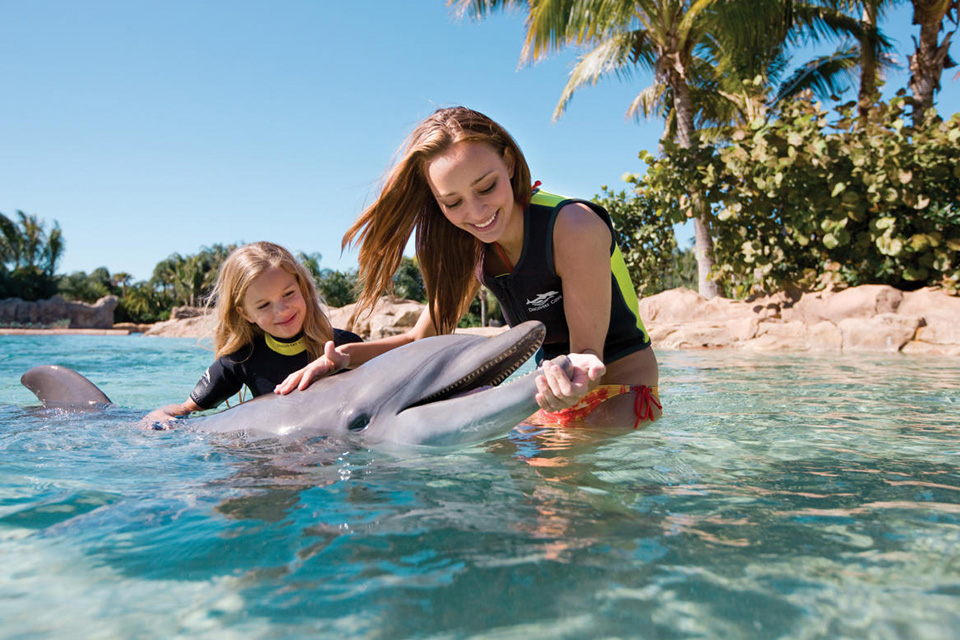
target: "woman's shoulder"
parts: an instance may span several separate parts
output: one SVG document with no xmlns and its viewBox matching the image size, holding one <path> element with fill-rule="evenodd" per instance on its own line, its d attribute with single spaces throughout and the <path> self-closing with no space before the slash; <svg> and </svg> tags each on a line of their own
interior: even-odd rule
<svg viewBox="0 0 960 640">
<path fill-rule="evenodd" d="M 552 209 L 555 217 L 555 224 L 561 224 L 571 227 L 571 231 L 582 230 L 599 229 L 608 225 L 609 215 L 604 208 L 589 200 L 564 196 L 537 189 L 531 199 L 530 206 Z"/>
<path fill-rule="evenodd" d="M 557 214 L 556 228 L 563 233 L 580 234 L 598 234 L 602 236 L 609 234 L 608 223 L 585 201 L 570 201 L 562 206 Z"/>
</svg>

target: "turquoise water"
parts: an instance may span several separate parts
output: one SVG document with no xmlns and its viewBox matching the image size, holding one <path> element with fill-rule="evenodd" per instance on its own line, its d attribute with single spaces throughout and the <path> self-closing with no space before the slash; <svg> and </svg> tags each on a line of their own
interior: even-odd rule
<svg viewBox="0 0 960 640">
<path fill-rule="evenodd" d="M 771 355 L 736 352 L 661 352 L 661 392 L 668 415 L 646 431 L 611 434 L 519 428 L 497 441 L 455 451 L 394 455 L 331 440 L 308 447 L 227 448 L 190 431 L 142 432 L 130 426 L 146 409 L 185 397 L 211 357 L 192 340 L 72 336 L 0 338 L 0 638 L 54 637 L 367 638 L 959 638 L 960 622 L 960 360 L 915 357 Z M 123 408 L 81 416 L 36 411 L 34 397 L 17 382 L 22 371 L 44 362 L 80 369 Z"/>
</svg>

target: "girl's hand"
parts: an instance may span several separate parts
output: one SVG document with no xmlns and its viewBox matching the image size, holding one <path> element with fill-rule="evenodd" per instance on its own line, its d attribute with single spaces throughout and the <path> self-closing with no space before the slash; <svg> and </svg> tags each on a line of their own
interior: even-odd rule
<svg viewBox="0 0 960 640">
<path fill-rule="evenodd" d="M 553 412 L 574 406 L 578 402 L 592 389 L 596 387 L 606 370 L 602 361 L 595 354 L 579 353 L 572 353 L 567 356 L 573 366 L 569 377 L 560 366 L 552 361 L 545 361 L 540 369 L 542 373 L 536 380 L 538 391 L 535 398 L 539 406 L 546 411 Z"/>
<path fill-rule="evenodd" d="M 138 427 L 145 430 L 168 430 L 173 427 L 173 423 L 177 421 L 181 416 L 170 412 L 180 409 L 181 405 L 172 405 L 172 406 L 154 410 L 142 418 L 138 423 Z"/>
<path fill-rule="evenodd" d="M 315 360 L 302 369 L 291 374 L 273 390 L 275 394 L 285 395 L 296 389 L 304 390 L 314 381 L 348 367 L 350 363 L 350 356 L 338 352 L 333 341 L 326 341 L 324 348 L 324 355 Z"/>
<path fill-rule="evenodd" d="M 161 409 L 157 409 L 149 413 L 138 422 L 138 427 L 145 430 L 153 430 L 151 429 L 161 430 L 170 429 L 169 423 L 175 418 Z"/>
</svg>

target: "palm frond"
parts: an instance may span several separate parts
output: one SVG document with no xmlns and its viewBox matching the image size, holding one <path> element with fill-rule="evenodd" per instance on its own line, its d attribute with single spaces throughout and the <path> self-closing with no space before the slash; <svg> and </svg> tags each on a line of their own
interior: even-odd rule
<svg viewBox="0 0 960 640">
<path fill-rule="evenodd" d="M 0 213 L 0 259 L 3 263 L 10 262 L 17 263 L 19 260 L 21 240 L 21 234 L 15 222 L 2 213 Z"/>
<path fill-rule="evenodd" d="M 690 37 L 704 21 L 703 18 L 705 14 L 715 10 L 717 6 L 726 4 L 726 0 L 694 0 L 689 9 L 683 13 L 678 25 L 677 32 L 681 39 L 697 41 L 700 38 Z"/>
<path fill-rule="evenodd" d="M 490 13 L 496 10 L 511 9 L 518 9 L 526 3 L 521 0 L 447 0 L 447 6 L 452 8 L 452 12 L 458 19 L 462 19 L 468 16 L 473 19 L 480 20 Z"/>
<path fill-rule="evenodd" d="M 855 71 L 860 59 L 859 47 L 855 46 L 842 47 L 832 54 L 815 58 L 799 68 L 781 84 L 774 99 L 774 105 L 803 91 L 808 89 L 823 100 L 847 90 L 855 80 Z"/>
<path fill-rule="evenodd" d="M 602 42 L 592 50 L 579 57 L 563 90 L 553 115 L 554 122 L 561 117 L 576 90 L 586 85 L 595 85 L 602 77 L 613 74 L 622 79 L 632 78 L 636 65 L 651 67 L 652 57 L 643 32 L 634 32 L 615 35 Z"/>
<path fill-rule="evenodd" d="M 664 89 L 664 85 L 658 83 L 649 86 L 642 90 L 634 99 L 631 103 L 626 113 L 627 118 L 638 120 L 642 117 L 647 118 L 654 116 L 663 117 L 667 111 L 667 107 L 664 100 L 665 94 Z"/>
<path fill-rule="evenodd" d="M 864 25 L 859 18 L 848 15 L 842 10 L 807 2 L 797 2 L 793 9 L 793 26 L 785 35 L 787 42 L 794 46 L 803 45 L 809 42 L 819 43 L 823 40 L 835 40 L 849 37 L 860 41 L 865 36 Z"/>
</svg>

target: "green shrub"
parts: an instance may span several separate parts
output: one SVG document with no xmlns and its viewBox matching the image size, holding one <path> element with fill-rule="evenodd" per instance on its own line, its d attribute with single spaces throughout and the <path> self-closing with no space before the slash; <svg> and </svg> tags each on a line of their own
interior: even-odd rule
<svg viewBox="0 0 960 640">
<path fill-rule="evenodd" d="M 811 99 L 798 99 L 786 106 L 775 121 L 758 121 L 728 130 L 726 143 L 693 153 L 666 143 L 664 157 L 653 162 L 641 185 L 655 202 L 674 201 L 673 206 L 661 205 L 676 220 L 688 214 L 687 194 L 697 185 L 711 207 L 717 279 L 735 293 L 778 289 L 789 283 L 813 288 L 830 282 L 848 285 L 880 283 L 910 290 L 935 283 L 956 290 L 960 284 L 960 214 L 960 113 L 943 122 L 931 112 L 921 128 L 914 129 L 905 114 L 906 99 L 901 95 L 890 102 L 877 104 L 865 119 L 856 119 L 854 102 L 837 107 L 834 119 Z"/>
</svg>

